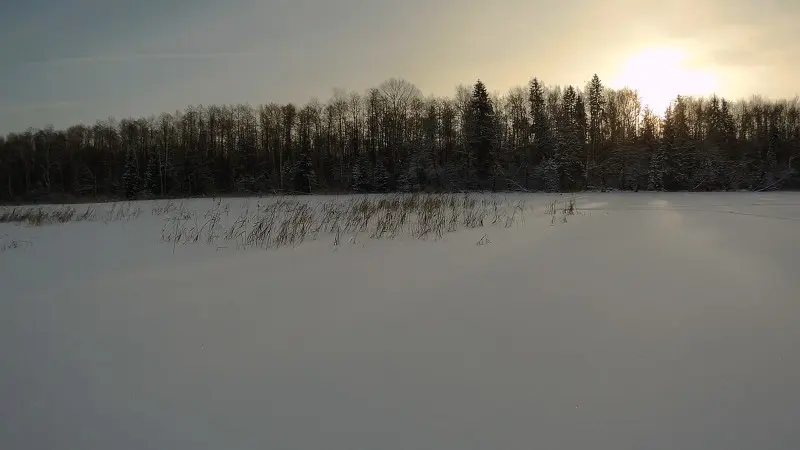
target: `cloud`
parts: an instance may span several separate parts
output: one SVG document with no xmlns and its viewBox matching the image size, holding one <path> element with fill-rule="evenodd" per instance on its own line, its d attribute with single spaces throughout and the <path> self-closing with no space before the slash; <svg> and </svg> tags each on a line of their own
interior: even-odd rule
<svg viewBox="0 0 800 450">
<path fill-rule="evenodd" d="M 797 32 L 795 23 L 789 23 L 784 20 L 776 19 L 771 26 L 743 26 L 734 32 L 730 33 L 723 37 L 725 42 L 720 44 L 713 50 L 709 54 L 711 62 L 719 66 L 737 66 L 742 67 L 765 66 L 783 67 L 792 66 L 797 67 L 798 46 L 794 36 Z"/>
<path fill-rule="evenodd" d="M 42 103 L 0 103 L 0 112 L 19 112 L 23 111 L 27 112 L 34 111 L 57 110 L 75 108 L 81 105 L 83 102 L 73 101 L 58 101 L 60 102 Z"/>
<path fill-rule="evenodd" d="M 143 53 L 112 55 L 94 55 L 26 61 L 23 61 L 18 64 L 29 66 L 75 64 L 89 64 L 104 63 L 125 62 L 137 60 L 179 60 L 202 59 L 234 58 L 255 57 L 263 55 L 261 52 L 251 52 L 217 52 L 183 53 Z"/>
</svg>

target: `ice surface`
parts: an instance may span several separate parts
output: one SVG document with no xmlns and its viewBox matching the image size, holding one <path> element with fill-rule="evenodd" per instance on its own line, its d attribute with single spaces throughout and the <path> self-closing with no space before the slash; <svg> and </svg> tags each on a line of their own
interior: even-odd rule
<svg viewBox="0 0 800 450">
<path fill-rule="evenodd" d="M 554 196 L 514 194 L 531 206 L 524 224 L 460 230 L 435 241 L 348 239 L 335 248 L 329 235 L 293 248 L 241 250 L 201 244 L 175 246 L 160 242 L 163 218 L 151 215 L 152 204 L 142 203 L 143 214 L 133 221 L 74 223 L 33 228 L 0 223 L 0 234 L 33 244 L 0 252 L 0 448 L 12 450 L 57 449 L 543 449 L 642 450 L 800 449 L 800 193 L 650 194 L 580 194 L 578 215 L 554 222 L 540 211 Z M 185 203 L 202 214 L 212 201 L 195 200 Z M 492 243 L 475 245 L 486 234 Z M 237 208 L 242 199 L 225 199 Z"/>
</svg>

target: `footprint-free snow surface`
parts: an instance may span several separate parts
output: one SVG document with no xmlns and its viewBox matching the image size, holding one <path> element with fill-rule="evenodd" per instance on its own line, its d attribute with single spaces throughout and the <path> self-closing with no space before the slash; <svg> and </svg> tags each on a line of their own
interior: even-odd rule
<svg viewBox="0 0 800 450">
<path fill-rule="evenodd" d="M 509 194 L 505 206 L 524 210 L 509 227 L 489 212 L 483 227 L 464 227 L 422 240 L 402 232 L 393 239 L 371 239 L 368 233 L 322 233 L 298 245 L 271 249 L 243 246 L 223 238 L 187 244 L 162 241 L 172 225 L 154 202 L 140 202 L 141 214 L 135 219 L 81 221 L 39 227 L 0 223 L 0 448 L 11 450 L 58 449 L 208 449 L 335 450 L 538 449 L 645 450 L 799 449 L 800 440 L 800 193 L 644 194 L 579 194 L 574 215 L 561 210 L 567 196 Z M 268 199 L 222 199 L 229 225 L 246 204 L 269 203 Z M 213 202 L 209 199 L 184 202 L 202 221 Z M 546 211 L 553 199 L 559 202 L 554 217 Z M 329 196 L 299 199 L 325 203 Z"/>
</svg>

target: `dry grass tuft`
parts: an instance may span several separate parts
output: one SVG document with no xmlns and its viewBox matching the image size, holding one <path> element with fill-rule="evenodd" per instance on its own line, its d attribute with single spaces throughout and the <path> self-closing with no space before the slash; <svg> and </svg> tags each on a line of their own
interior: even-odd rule
<svg viewBox="0 0 800 450">
<path fill-rule="evenodd" d="M 302 197 L 285 197 L 265 201 L 259 200 L 256 205 L 244 204 L 240 215 L 227 222 L 221 219 L 229 214 L 229 207 L 217 201 L 201 222 L 184 209 L 182 205 L 166 204 L 154 209 L 154 214 L 166 215 L 166 222 L 162 231 L 162 240 L 174 245 L 201 242 L 212 244 L 221 241 L 235 244 L 237 248 L 273 248 L 298 245 L 306 241 L 316 240 L 322 235 L 332 236 L 334 248 L 342 245 L 342 235 L 354 236 L 349 240 L 353 244 L 359 235 L 374 239 L 395 239 L 404 234 L 418 240 L 439 239 L 462 228 L 479 228 L 489 225 L 509 228 L 518 223 L 523 223 L 527 205 L 522 201 L 512 203 L 504 198 L 477 198 L 469 194 L 430 194 L 414 193 L 336 198 L 318 203 L 302 201 Z"/>
<path fill-rule="evenodd" d="M 245 200 L 237 216 L 231 216 L 231 205 L 216 197 L 206 213 L 198 213 L 181 201 L 168 200 L 151 205 L 151 215 L 162 218 L 161 241 L 172 244 L 173 250 L 179 245 L 200 243 L 225 248 L 259 248 L 266 249 L 297 245 L 325 236 L 332 237 L 334 247 L 341 246 L 343 235 L 352 236 L 349 241 L 354 244 L 357 239 L 394 239 L 405 236 L 421 240 L 437 240 L 460 230 L 493 227 L 509 228 L 525 223 L 526 215 L 533 211 L 523 200 L 512 201 L 502 196 L 477 196 L 469 193 L 445 194 L 414 193 L 334 197 L 320 202 L 300 197 L 276 197 Z M 104 208 L 89 206 L 79 211 L 71 206 L 0 209 L 0 223 L 15 223 L 33 226 L 89 221 L 127 221 L 139 218 L 142 213 L 141 202 L 119 202 Z M 545 211 L 554 225 L 557 214 L 565 224 L 568 216 L 578 214 L 575 199 L 555 200 L 546 206 Z"/>
<path fill-rule="evenodd" d="M 9 223 L 22 224 L 35 227 L 54 224 L 61 224 L 73 221 L 78 221 L 91 219 L 93 212 L 89 207 L 85 213 L 80 214 L 76 214 L 76 208 L 69 206 L 55 207 L 57 208 L 33 207 L 17 207 L 0 211 L 0 223 Z"/>
<path fill-rule="evenodd" d="M 568 221 L 567 217 L 578 214 L 577 211 L 576 200 L 574 196 L 571 198 L 563 201 L 563 207 L 559 206 L 559 200 L 554 200 L 548 204 L 545 210 L 545 214 L 551 217 L 550 224 L 552 227 L 555 223 L 557 214 L 560 212 L 561 214 L 560 218 L 562 223 L 567 223 Z"/>
<path fill-rule="evenodd" d="M 16 249 L 25 248 L 32 246 L 34 244 L 30 241 L 24 240 L 19 240 L 10 238 L 5 234 L 0 235 L 0 253 L 4 252 L 8 250 Z"/>
<path fill-rule="evenodd" d="M 94 206 L 88 206 L 80 211 L 74 207 L 68 205 L 53 207 L 17 207 L 9 209 L 0 209 L 0 223 L 13 223 L 36 227 L 50 225 L 65 224 L 71 222 L 79 222 L 102 221 L 106 223 L 117 221 L 128 221 L 138 218 L 142 211 L 140 206 L 132 201 L 123 203 L 113 203 L 109 209 L 101 213 Z"/>
</svg>

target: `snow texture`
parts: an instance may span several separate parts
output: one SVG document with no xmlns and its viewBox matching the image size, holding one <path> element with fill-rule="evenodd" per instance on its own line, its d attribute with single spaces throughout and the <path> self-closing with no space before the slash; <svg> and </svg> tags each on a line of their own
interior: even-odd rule
<svg viewBox="0 0 800 450">
<path fill-rule="evenodd" d="M 458 230 L 438 240 L 344 238 L 337 248 L 327 236 L 292 248 L 243 250 L 200 244 L 175 246 L 159 241 L 164 219 L 150 214 L 151 203 L 143 202 L 141 217 L 131 221 L 70 223 L 36 228 L 0 223 L 0 234 L 31 244 L 0 252 L 0 448 L 12 450 L 57 449 L 398 449 L 477 449 L 708 450 L 800 448 L 800 326 L 800 193 L 650 194 L 597 194 L 577 196 L 578 214 L 553 224 L 542 208 L 559 195 L 508 195 L 531 206 L 524 224 Z M 185 204 L 203 214 L 212 201 L 194 200 Z M 486 234 L 489 244 L 476 245 Z M 238 206 L 242 199 L 224 200 Z"/>
</svg>

